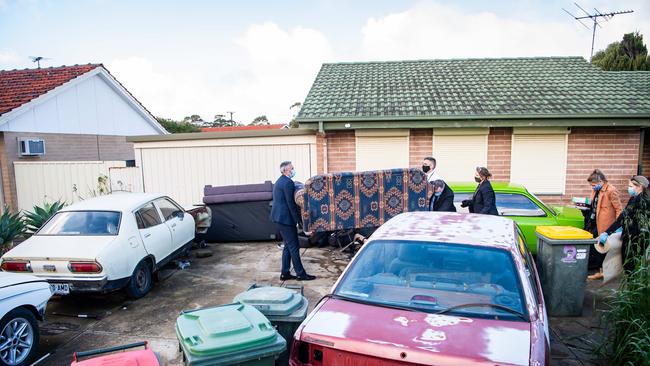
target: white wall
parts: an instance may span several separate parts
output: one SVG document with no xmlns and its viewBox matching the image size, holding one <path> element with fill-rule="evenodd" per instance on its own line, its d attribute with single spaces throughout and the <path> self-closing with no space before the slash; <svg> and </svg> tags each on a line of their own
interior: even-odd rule
<svg viewBox="0 0 650 366">
<path fill-rule="evenodd" d="M 133 107 L 122 94 L 114 89 L 100 72 L 77 82 L 73 81 L 70 85 L 64 84 L 60 92 L 54 89 L 51 98 L 46 95 L 41 99 L 36 100 L 34 105 L 13 116 L 5 123 L 0 126 L 0 131 L 58 133 L 104 135 L 130 136 L 160 134 L 161 132 L 155 129 L 144 116 Z"/>
</svg>

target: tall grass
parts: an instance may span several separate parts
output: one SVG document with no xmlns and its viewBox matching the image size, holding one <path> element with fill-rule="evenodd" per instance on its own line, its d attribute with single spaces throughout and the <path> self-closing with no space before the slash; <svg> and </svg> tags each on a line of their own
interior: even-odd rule
<svg viewBox="0 0 650 366">
<path fill-rule="evenodd" d="M 626 273 L 617 292 L 614 294 L 604 318 L 608 327 L 608 343 L 609 357 L 614 365 L 650 366 L 650 256 L 648 243 L 650 243 L 650 201 L 647 196 L 639 200 L 636 210 L 625 216 L 624 223 L 624 230 L 629 233 L 635 233 L 624 245 L 628 246 L 627 263 L 632 269 Z M 631 229 L 634 225 L 638 225 L 638 230 Z"/>
</svg>

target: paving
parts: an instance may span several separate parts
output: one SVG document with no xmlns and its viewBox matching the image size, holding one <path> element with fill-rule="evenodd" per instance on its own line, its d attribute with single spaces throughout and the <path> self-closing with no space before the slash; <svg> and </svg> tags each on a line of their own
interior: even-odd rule
<svg viewBox="0 0 650 366">
<path fill-rule="evenodd" d="M 211 257 L 198 258 L 194 255 L 190 258 L 191 266 L 186 269 L 167 269 L 150 293 L 142 299 L 132 301 L 120 292 L 102 296 L 55 297 L 49 303 L 45 322 L 41 326 L 41 340 L 38 358 L 48 356 L 38 365 L 61 365 L 70 364 L 73 352 L 106 347 L 148 340 L 153 349 L 158 352 L 166 365 L 182 365 L 182 359 L 175 333 L 175 320 L 181 310 L 230 303 L 235 295 L 245 290 L 253 283 L 283 285 L 279 278 L 281 252 L 275 243 L 212 244 L 208 247 L 213 253 Z M 598 321 L 596 284 L 590 284 L 583 316 L 578 318 L 551 318 L 553 365 L 597 365 L 603 363 L 592 350 L 602 333 Z M 304 284 L 304 293 L 310 303 L 310 309 L 327 293 L 349 261 L 349 256 L 333 248 L 308 248 L 301 251 L 304 264 L 308 272 L 317 276 L 317 280 L 303 283 L 292 280 L 285 283 Z M 77 315 L 91 316 L 80 319 Z"/>
</svg>

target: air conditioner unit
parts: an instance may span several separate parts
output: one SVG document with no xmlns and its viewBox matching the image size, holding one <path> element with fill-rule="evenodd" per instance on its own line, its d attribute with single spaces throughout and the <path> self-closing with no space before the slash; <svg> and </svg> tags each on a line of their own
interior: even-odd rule
<svg viewBox="0 0 650 366">
<path fill-rule="evenodd" d="M 20 139 L 19 142 L 20 156 L 41 156 L 45 154 L 45 143 L 43 139 L 24 138 L 26 139 Z"/>
</svg>

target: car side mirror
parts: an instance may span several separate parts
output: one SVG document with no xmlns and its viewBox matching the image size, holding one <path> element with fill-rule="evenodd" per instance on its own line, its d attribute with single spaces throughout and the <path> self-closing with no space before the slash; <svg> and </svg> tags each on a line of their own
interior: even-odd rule
<svg viewBox="0 0 650 366">
<path fill-rule="evenodd" d="M 185 219 L 184 218 L 184 214 L 185 215 L 184 211 L 178 210 L 173 213 L 173 216 L 180 219 L 181 220 Z"/>
</svg>

